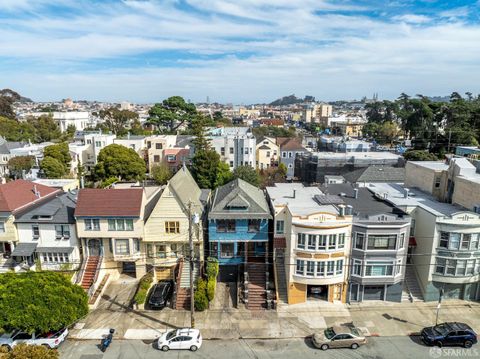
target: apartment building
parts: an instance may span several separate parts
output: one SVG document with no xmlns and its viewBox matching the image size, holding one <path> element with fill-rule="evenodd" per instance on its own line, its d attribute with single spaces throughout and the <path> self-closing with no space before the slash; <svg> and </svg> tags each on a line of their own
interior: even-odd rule
<svg viewBox="0 0 480 359">
<path fill-rule="evenodd" d="M 256 140 L 250 128 L 246 127 L 221 127 L 219 128 L 211 128 L 207 131 L 207 135 L 211 142 L 211 146 L 220 156 L 220 160 L 228 164 L 232 171 L 239 166 L 248 166 L 255 167 L 256 163 Z"/>
<path fill-rule="evenodd" d="M 349 265 L 349 279 L 348 302 L 360 302 L 370 300 L 377 300 L 397 302 L 402 302 L 402 292 L 408 292 L 404 285 L 406 262 L 410 230 L 410 218 L 406 213 L 389 203 L 380 199 L 373 193 L 366 188 L 356 188 L 349 184 L 329 184 L 328 187 L 322 188 L 323 192 L 333 195 L 339 195 L 347 206 L 347 213 L 353 212 L 353 219 L 351 239 L 351 253 Z"/>
<path fill-rule="evenodd" d="M 406 165 L 406 174 L 405 185 L 409 187 L 415 187 L 432 195 L 438 200 L 459 205 L 469 210 L 480 213 L 480 175 L 477 171 L 477 169 L 467 158 L 451 158 L 447 161 L 409 161 Z"/>
<path fill-rule="evenodd" d="M 60 193 L 45 200 L 40 204 L 31 207 L 21 212 L 15 219 L 15 224 L 18 235 L 18 245 L 13 254 L 14 258 L 18 256 L 20 249 L 24 252 L 20 257 L 30 263 L 31 269 L 37 269 L 37 263 L 41 269 L 54 270 L 75 270 L 79 268 L 81 263 L 81 259 L 78 240 L 77 238 L 74 214 L 78 192 L 76 191 Z"/>
<path fill-rule="evenodd" d="M 144 275 L 146 271 L 146 247 L 144 241 L 144 224 L 150 214 L 150 209 L 153 201 L 158 200 L 158 195 L 161 187 L 131 187 L 129 188 L 101 189 L 83 189 L 79 191 L 75 214 L 77 234 L 83 250 L 83 254 L 87 264 L 94 261 L 102 271 L 96 275 L 97 279 L 107 273 L 117 277 L 121 273 L 128 273 L 138 278 Z M 86 289 L 95 283 L 91 282 Z"/>
<path fill-rule="evenodd" d="M 294 138 L 289 138 L 279 137 L 276 141 L 278 146 L 280 147 L 280 163 L 284 163 L 287 168 L 287 179 L 290 180 L 295 177 L 295 161 L 298 155 L 299 155 L 307 151 L 306 150 L 298 139 Z"/>
<path fill-rule="evenodd" d="M 412 265 L 423 297 L 425 301 L 438 301 L 440 291 L 443 289 L 445 299 L 480 300 L 480 250 L 479 246 L 480 232 L 480 215 L 457 205 L 439 202 L 431 195 L 418 189 L 410 188 L 405 188 L 397 184 L 387 184 L 376 183 L 368 185 L 368 189 L 378 197 L 390 203 L 410 215 L 412 219 L 407 260 Z"/>
<path fill-rule="evenodd" d="M 281 183 L 271 187 L 267 187 L 267 192 L 274 214 L 274 244 L 276 257 L 283 252 L 286 290 L 288 304 L 301 303 L 312 300 L 322 300 L 332 302 L 345 302 L 347 297 L 348 285 L 347 286 L 351 230 L 352 226 L 352 214 L 346 212 L 347 208 L 341 197 L 324 194 L 318 187 L 306 187 L 298 183 Z M 277 285 L 281 287 L 283 279 L 277 274 Z"/>
<path fill-rule="evenodd" d="M 91 171 L 97 163 L 98 156 L 101 150 L 107 146 L 113 144 L 116 137 L 116 135 L 108 133 L 102 133 L 102 131 L 80 131 L 75 134 L 74 139 L 75 142 L 69 144 L 69 149 L 76 161 L 83 165 L 87 171 Z"/>
<path fill-rule="evenodd" d="M 256 168 L 261 170 L 263 169 L 267 169 L 271 167 L 277 167 L 279 163 L 280 153 L 280 149 L 276 142 L 276 139 L 268 137 L 262 137 L 258 142 L 256 146 Z"/>
</svg>

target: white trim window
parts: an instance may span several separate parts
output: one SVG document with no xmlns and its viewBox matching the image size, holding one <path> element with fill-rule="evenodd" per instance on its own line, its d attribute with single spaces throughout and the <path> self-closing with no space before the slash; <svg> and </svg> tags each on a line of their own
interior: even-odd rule
<svg viewBox="0 0 480 359">
<path fill-rule="evenodd" d="M 339 235 L 338 233 L 337 247 L 338 249 L 342 249 L 345 248 L 345 238 L 346 234 L 344 233 L 340 233 Z"/>
<path fill-rule="evenodd" d="M 368 277 L 388 277 L 393 276 L 394 270 L 394 265 L 393 261 L 366 261 L 365 270 L 365 276 Z"/>
<path fill-rule="evenodd" d="M 70 227 L 67 223 L 66 225 L 55 225 L 56 238 L 58 239 L 62 238 L 66 239 L 70 238 Z"/>
<path fill-rule="evenodd" d="M 356 232 L 355 233 L 355 244 L 354 248 L 357 249 L 362 250 L 364 249 L 364 245 L 365 235 L 364 233 Z"/>
<path fill-rule="evenodd" d="M 100 231 L 100 224 L 99 219 L 84 219 L 85 231 Z"/>
<path fill-rule="evenodd" d="M 111 231 L 132 231 L 134 230 L 133 225 L 133 219 L 115 218 L 111 219 L 108 219 L 108 230 Z"/>
<path fill-rule="evenodd" d="M 403 232 L 401 233 L 400 234 L 400 239 L 398 249 L 403 249 L 405 244 L 405 233 Z"/>
<path fill-rule="evenodd" d="M 306 275 L 309 276 L 313 277 L 315 274 L 315 262 L 313 261 L 307 261 L 306 271 Z"/>
<path fill-rule="evenodd" d="M 463 260 L 459 260 L 437 257 L 435 267 L 435 274 L 446 276 L 457 276 L 461 277 L 466 276 L 471 276 L 479 274 L 480 270 L 480 260 L 471 259 Z"/>
<path fill-rule="evenodd" d="M 296 271 L 295 273 L 299 275 L 304 275 L 305 263 L 305 261 L 303 260 L 296 260 Z"/>
<path fill-rule="evenodd" d="M 328 250 L 332 250 L 336 249 L 336 241 L 337 235 L 335 234 L 331 234 L 329 235 L 328 244 Z"/>
<path fill-rule="evenodd" d="M 368 240 L 367 249 L 370 250 L 395 250 L 396 248 L 397 235 L 395 234 L 393 235 L 368 235 Z"/>
<path fill-rule="evenodd" d="M 325 250 L 327 247 L 327 242 L 328 238 L 327 235 L 319 235 L 318 238 L 318 249 L 321 250 Z"/>
<path fill-rule="evenodd" d="M 308 234 L 307 249 L 311 250 L 315 250 L 316 248 L 317 236 L 313 234 Z"/>
<path fill-rule="evenodd" d="M 229 243 L 223 242 L 225 243 L 220 243 L 220 254 L 221 258 L 233 258 L 234 256 L 234 243 Z"/>
<path fill-rule="evenodd" d="M 282 220 L 276 220 L 276 234 L 284 234 L 284 223 L 286 223 Z"/>
<path fill-rule="evenodd" d="M 343 259 L 341 259 L 336 261 L 336 266 L 335 275 L 341 275 L 343 272 Z"/>
<path fill-rule="evenodd" d="M 362 261 L 357 259 L 353 259 L 352 274 L 353 275 L 357 276 L 361 276 L 362 274 Z"/>
<path fill-rule="evenodd" d="M 37 224 L 33 224 L 32 227 L 32 235 L 33 239 L 38 239 L 40 236 L 40 232 L 39 225 Z"/>
<path fill-rule="evenodd" d="M 297 248 L 300 249 L 305 249 L 306 235 L 303 233 L 298 233 L 297 236 Z"/>
<path fill-rule="evenodd" d="M 115 254 L 118 255 L 125 255 L 130 254 L 129 241 L 129 239 L 115 239 Z"/>
</svg>

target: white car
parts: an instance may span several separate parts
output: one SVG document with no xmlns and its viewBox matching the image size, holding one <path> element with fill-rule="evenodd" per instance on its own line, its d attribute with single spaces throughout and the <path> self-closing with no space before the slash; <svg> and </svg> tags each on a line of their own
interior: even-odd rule
<svg viewBox="0 0 480 359">
<path fill-rule="evenodd" d="M 42 334 L 31 333 L 31 334 L 20 331 L 16 331 L 9 334 L 2 335 L 0 338 L 0 346 L 6 347 L 7 349 L 11 349 L 15 346 L 19 344 L 36 345 L 40 345 L 45 346 L 51 348 L 57 348 L 66 338 L 68 334 L 68 329 L 65 328 L 59 331 Z"/>
<path fill-rule="evenodd" d="M 198 329 L 186 328 L 181 329 L 170 330 L 158 338 L 157 344 L 157 348 L 163 351 L 167 351 L 171 349 L 187 349 L 192 351 L 196 351 L 201 347 L 202 343 L 202 337 Z"/>
</svg>

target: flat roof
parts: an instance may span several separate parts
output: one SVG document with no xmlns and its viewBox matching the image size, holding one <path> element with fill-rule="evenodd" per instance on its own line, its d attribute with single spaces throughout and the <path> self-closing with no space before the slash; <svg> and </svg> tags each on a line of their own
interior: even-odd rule
<svg viewBox="0 0 480 359">
<path fill-rule="evenodd" d="M 312 154 L 320 159 L 325 158 L 343 159 L 343 158 L 366 159 L 398 159 L 402 156 L 389 152 L 385 151 L 380 151 L 378 152 L 312 152 Z"/>
<path fill-rule="evenodd" d="M 306 187 L 299 183 L 276 183 L 275 186 L 265 188 L 274 206 L 281 205 L 288 206 L 289 209 L 294 216 L 302 216 L 317 212 L 323 211 L 335 214 L 340 213 L 335 205 L 321 205 L 315 200 L 314 196 L 319 195 L 325 195 L 318 187 Z"/>
<path fill-rule="evenodd" d="M 408 188 L 409 192 L 408 198 L 405 198 L 405 187 L 398 184 L 388 183 L 369 183 L 367 188 L 381 198 L 390 203 L 396 206 L 403 207 L 420 207 L 437 216 L 450 216 L 457 212 L 468 211 L 461 207 L 450 204 L 437 201 L 434 197 L 416 188 Z"/>
<path fill-rule="evenodd" d="M 447 170 L 449 166 L 444 162 L 442 161 L 409 161 L 406 163 L 411 163 L 421 167 L 423 167 L 438 171 L 445 170 Z"/>
</svg>

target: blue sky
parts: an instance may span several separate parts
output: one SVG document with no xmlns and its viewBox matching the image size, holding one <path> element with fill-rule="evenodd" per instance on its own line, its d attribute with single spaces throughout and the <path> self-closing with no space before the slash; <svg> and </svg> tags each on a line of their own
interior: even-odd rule
<svg viewBox="0 0 480 359">
<path fill-rule="evenodd" d="M 480 78 L 480 1 L 399 0 L 395 1 L 257 0 L 165 0 L 161 1 L 67 0 L 0 0 L 0 88 L 11 88 L 34 100 L 45 101 L 67 98 L 112 101 L 155 102 L 172 95 L 180 95 L 193 101 L 205 101 L 207 95 L 211 101 L 239 103 L 269 102 L 278 97 L 294 93 L 298 96 L 311 95 L 323 100 L 362 98 L 378 92 L 380 98 L 396 98 L 402 91 L 410 94 L 447 95 L 453 91 L 479 93 Z"/>
</svg>

